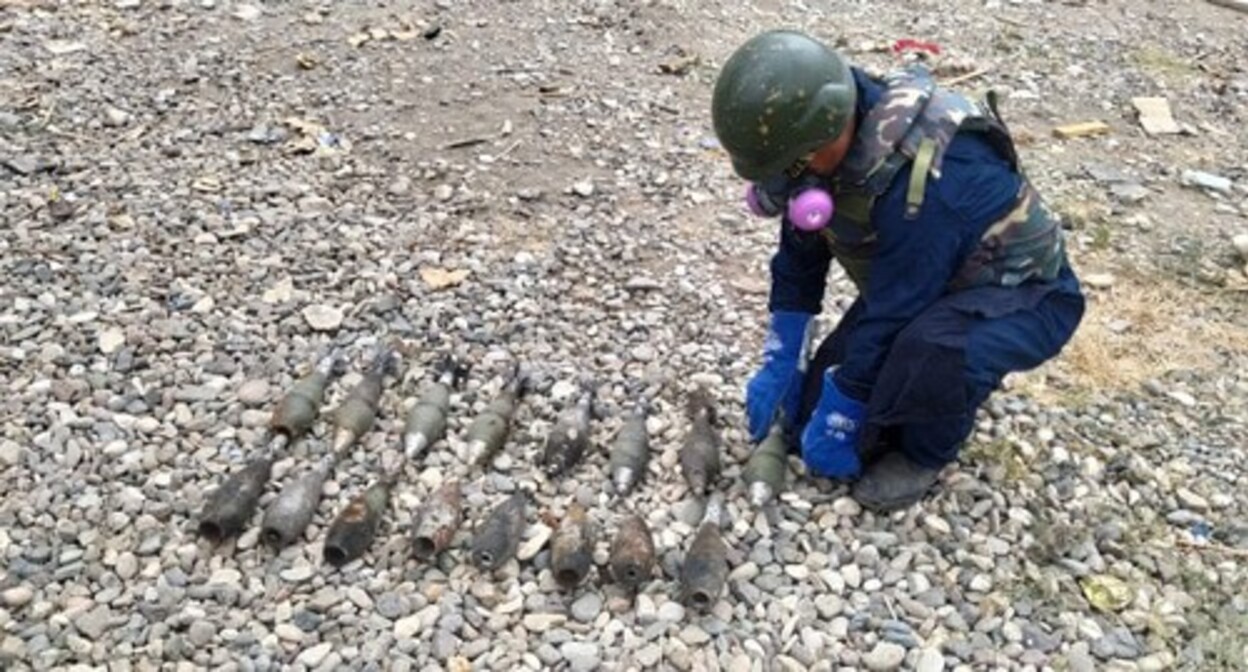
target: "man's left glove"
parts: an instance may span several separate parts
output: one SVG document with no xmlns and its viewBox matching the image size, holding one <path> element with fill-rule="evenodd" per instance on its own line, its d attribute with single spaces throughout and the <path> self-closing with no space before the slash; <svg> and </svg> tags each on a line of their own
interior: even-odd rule
<svg viewBox="0 0 1248 672">
<path fill-rule="evenodd" d="M 803 460 L 812 475 L 825 478 L 852 479 L 860 474 L 861 464 L 857 450 L 857 445 L 866 416 L 866 406 L 842 393 L 836 385 L 833 378 L 835 367 L 824 371 L 820 398 L 801 435 L 801 451 Z"/>
<path fill-rule="evenodd" d="M 813 317 L 811 314 L 785 311 L 777 311 L 772 314 L 763 354 L 763 365 L 748 382 L 746 388 L 746 404 L 748 427 L 751 440 L 757 443 L 765 437 L 779 408 L 791 423 L 798 409 L 802 383 L 801 371 L 804 346 Z"/>
</svg>

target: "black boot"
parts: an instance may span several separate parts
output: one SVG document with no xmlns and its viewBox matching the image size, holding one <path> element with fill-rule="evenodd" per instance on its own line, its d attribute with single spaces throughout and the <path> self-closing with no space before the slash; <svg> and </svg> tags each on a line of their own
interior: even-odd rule
<svg viewBox="0 0 1248 672">
<path fill-rule="evenodd" d="M 862 477 L 852 487 L 852 497 L 864 507 L 880 513 L 888 513 L 906 508 L 916 503 L 938 482 L 941 469 L 926 468 L 913 462 L 896 450 L 884 455 L 867 467 Z"/>
</svg>

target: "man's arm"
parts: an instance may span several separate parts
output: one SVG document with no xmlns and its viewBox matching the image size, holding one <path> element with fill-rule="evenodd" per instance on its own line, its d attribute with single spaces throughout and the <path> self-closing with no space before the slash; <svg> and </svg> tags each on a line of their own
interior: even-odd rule
<svg viewBox="0 0 1248 672">
<path fill-rule="evenodd" d="M 864 295 L 865 311 L 854 331 L 848 335 L 846 359 L 833 378 L 844 394 L 863 402 L 867 399 L 897 333 L 945 293 L 947 283 L 965 256 L 977 243 L 981 231 L 1013 205 L 1021 179 L 979 138 L 959 137 L 946 156 L 941 180 L 929 180 L 920 216 L 913 220 L 904 220 L 905 193 L 909 180 L 909 170 L 898 176 L 893 187 L 876 206 L 875 219 L 880 242 Z"/>
<path fill-rule="evenodd" d="M 821 235 L 797 232 L 782 217 L 779 246 L 769 263 L 772 279 L 768 307 L 771 312 L 794 312 L 814 315 L 820 313 L 824 296 L 831 255 L 828 245 Z"/>
</svg>

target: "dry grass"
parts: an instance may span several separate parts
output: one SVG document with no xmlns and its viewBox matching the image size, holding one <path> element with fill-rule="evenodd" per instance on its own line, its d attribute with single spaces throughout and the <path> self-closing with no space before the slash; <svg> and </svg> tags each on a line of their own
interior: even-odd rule
<svg viewBox="0 0 1248 672">
<path fill-rule="evenodd" d="M 1211 307 L 1219 297 L 1162 278 L 1118 274 L 1112 287 L 1106 290 L 1087 289 L 1088 305 L 1083 321 L 1071 342 L 1059 357 L 1036 370 L 1016 375 L 1010 387 L 1038 398 L 1051 400 L 1075 396 L 1094 391 L 1109 392 L 1134 389 L 1147 380 L 1178 370 L 1207 371 L 1219 367 L 1225 352 L 1248 356 L 1248 330 L 1229 321 L 1220 321 Z M 1051 384 L 1051 379 L 1062 380 L 1061 390 Z"/>
</svg>

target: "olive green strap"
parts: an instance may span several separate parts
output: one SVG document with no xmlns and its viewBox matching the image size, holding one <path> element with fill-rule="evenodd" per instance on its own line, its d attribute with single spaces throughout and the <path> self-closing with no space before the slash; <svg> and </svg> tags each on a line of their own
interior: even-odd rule
<svg viewBox="0 0 1248 672">
<path fill-rule="evenodd" d="M 923 200 L 926 180 L 935 156 L 936 144 L 932 138 L 926 137 L 921 140 L 914 161 L 907 196 L 907 218 L 912 219 L 918 215 Z"/>
</svg>

